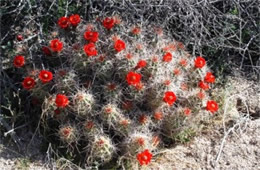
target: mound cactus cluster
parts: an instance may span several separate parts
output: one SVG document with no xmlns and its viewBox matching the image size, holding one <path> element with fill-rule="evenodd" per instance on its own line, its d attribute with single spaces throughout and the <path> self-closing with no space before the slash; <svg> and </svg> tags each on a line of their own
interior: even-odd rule
<svg viewBox="0 0 260 170">
<path fill-rule="evenodd" d="M 67 17 L 62 17 L 58 20 L 53 32 L 47 35 L 37 55 L 43 59 L 43 64 L 38 64 L 31 60 L 27 51 L 14 57 L 13 65 L 18 69 L 26 68 L 22 85 L 24 89 L 29 91 L 32 97 L 41 102 L 42 110 L 43 127 L 52 131 L 48 136 L 55 135 L 61 141 L 53 144 L 61 144 L 74 154 L 79 154 L 77 150 L 81 147 L 80 154 L 82 158 L 89 167 L 95 163 L 102 164 L 120 158 L 135 162 L 142 166 L 148 165 L 153 159 L 153 154 L 166 146 L 170 141 L 174 141 L 179 134 L 191 129 L 195 131 L 199 127 L 200 121 L 210 119 L 218 110 L 218 103 L 212 99 L 211 90 L 214 85 L 215 77 L 206 65 L 204 57 L 190 55 L 185 49 L 183 44 L 172 39 L 157 26 L 151 26 L 131 25 L 122 21 L 118 16 L 98 18 L 90 22 L 84 21 L 78 14 Z M 23 43 L 22 38 L 18 43 Z"/>
</svg>

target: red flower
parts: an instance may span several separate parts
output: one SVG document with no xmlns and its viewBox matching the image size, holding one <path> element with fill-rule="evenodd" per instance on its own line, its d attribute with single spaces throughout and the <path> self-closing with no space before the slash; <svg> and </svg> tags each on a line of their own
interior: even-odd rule
<svg viewBox="0 0 260 170">
<path fill-rule="evenodd" d="M 203 82 L 205 81 L 200 81 L 198 85 L 201 89 L 206 90 L 208 90 L 210 88 L 208 83 Z"/>
<path fill-rule="evenodd" d="M 120 121 L 120 124 L 124 126 L 128 126 L 130 122 L 128 120 L 124 119 Z"/>
<path fill-rule="evenodd" d="M 84 38 L 89 41 L 95 43 L 98 39 L 99 33 L 97 32 L 90 31 L 86 31 L 84 34 Z"/>
<path fill-rule="evenodd" d="M 130 85 L 138 85 L 136 84 L 140 83 L 142 75 L 141 77 L 141 74 L 133 72 L 129 72 L 126 77 L 127 83 Z"/>
<path fill-rule="evenodd" d="M 210 83 L 214 83 L 215 81 L 215 77 L 211 72 L 207 72 L 205 77 L 204 80 L 205 82 Z"/>
<path fill-rule="evenodd" d="M 162 112 L 155 112 L 153 116 L 155 120 L 160 121 L 158 120 L 162 120 L 163 116 Z"/>
<path fill-rule="evenodd" d="M 169 86 L 171 83 L 171 81 L 169 80 L 165 80 L 164 83 L 165 86 Z"/>
<path fill-rule="evenodd" d="M 94 122 L 90 121 L 85 123 L 85 128 L 88 129 L 92 129 L 94 125 Z"/>
<path fill-rule="evenodd" d="M 94 43 L 90 43 L 84 46 L 84 50 L 87 56 L 96 56 L 98 53 L 96 49 L 96 47 Z"/>
<path fill-rule="evenodd" d="M 205 66 L 206 62 L 204 58 L 200 56 L 198 57 L 194 60 L 194 64 L 196 68 L 203 68 Z"/>
<path fill-rule="evenodd" d="M 115 20 L 114 19 L 110 17 L 106 17 L 103 21 L 103 25 L 105 28 L 109 30 L 114 27 L 115 23 Z"/>
<path fill-rule="evenodd" d="M 184 108 L 184 110 L 183 111 L 186 116 L 189 116 L 191 114 L 191 110 L 188 108 Z"/>
<path fill-rule="evenodd" d="M 18 40 L 16 41 L 22 41 L 23 40 L 23 36 L 21 35 L 17 35 L 16 39 Z"/>
<path fill-rule="evenodd" d="M 134 86 L 136 90 L 141 91 L 143 89 L 144 85 L 140 82 L 141 83 L 138 83 L 135 85 Z"/>
<path fill-rule="evenodd" d="M 181 42 L 179 42 L 178 41 L 177 46 L 179 49 L 184 49 L 185 48 L 183 43 Z"/>
<path fill-rule="evenodd" d="M 136 143 L 137 141 L 138 145 L 143 146 L 145 142 L 145 141 L 142 137 L 138 137 L 140 138 L 137 138 Z"/>
<path fill-rule="evenodd" d="M 30 77 L 25 77 L 22 83 L 23 87 L 28 90 L 33 88 L 35 85 L 36 84 L 34 79 Z"/>
<path fill-rule="evenodd" d="M 177 75 L 175 76 L 180 75 L 181 72 L 179 72 L 181 71 L 177 68 L 173 70 L 174 75 Z"/>
<path fill-rule="evenodd" d="M 52 80 L 53 79 L 53 75 L 50 71 L 44 70 L 42 70 L 39 75 L 39 79 L 44 83 L 46 83 Z"/>
<path fill-rule="evenodd" d="M 24 56 L 18 55 L 20 56 L 15 56 L 13 63 L 15 67 L 19 68 L 20 67 L 24 66 L 25 62 L 25 60 Z"/>
<path fill-rule="evenodd" d="M 116 84 L 112 83 L 111 83 L 107 85 L 107 88 L 112 91 L 113 90 L 117 89 L 116 88 Z"/>
<path fill-rule="evenodd" d="M 150 163 L 152 156 L 152 155 L 147 148 L 146 150 L 145 150 L 142 152 L 137 154 L 137 160 L 139 161 L 140 165 L 148 165 Z"/>
<path fill-rule="evenodd" d="M 69 18 L 69 22 L 73 25 L 71 26 L 77 26 L 80 22 L 80 16 L 77 14 L 73 14 L 75 15 L 71 15 Z"/>
<path fill-rule="evenodd" d="M 218 110 L 218 105 L 216 101 L 211 100 L 207 102 L 206 110 L 210 111 L 212 114 Z"/>
<path fill-rule="evenodd" d="M 197 95 L 198 98 L 202 100 L 203 99 L 205 98 L 205 95 L 201 90 Z"/>
<path fill-rule="evenodd" d="M 146 124 L 148 120 L 148 116 L 144 115 L 141 115 L 139 118 L 140 125 L 141 124 Z"/>
<path fill-rule="evenodd" d="M 187 60 L 185 59 L 181 59 L 179 63 L 181 63 L 179 64 L 183 66 L 183 67 L 187 66 Z"/>
<path fill-rule="evenodd" d="M 137 69 L 146 67 L 147 63 L 145 60 L 141 60 L 136 64 L 138 65 L 134 68 Z"/>
<path fill-rule="evenodd" d="M 50 45 L 50 49 L 51 47 L 52 51 L 56 52 L 60 52 L 61 51 L 63 47 L 63 43 L 57 39 L 53 39 L 55 40 L 51 40 Z"/>
<path fill-rule="evenodd" d="M 167 53 L 163 56 L 163 61 L 166 62 L 170 62 L 172 59 L 172 54 L 169 52 Z"/>
<path fill-rule="evenodd" d="M 58 20 L 58 24 L 61 28 L 65 29 L 70 25 L 69 20 L 67 17 L 62 17 Z"/>
<path fill-rule="evenodd" d="M 119 39 L 115 41 L 114 46 L 115 50 L 118 52 L 119 52 L 125 49 L 126 45 L 125 47 L 125 42 Z"/>
<path fill-rule="evenodd" d="M 169 91 L 165 92 L 165 94 L 163 100 L 165 102 L 169 105 L 171 105 L 169 106 L 173 105 L 177 98 L 175 94 L 173 93 L 175 92 Z"/>
<path fill-rule="evenodd" d="M 133 58 L 133 55 L 129 53 L 125 56 L 128 60 L 129 60 Z"/>
<path fill-rule="evenodd" d="M 58 94 L 57 93 L 55 102 L 57 107 L 62 107 L 62 108 L 66 107 L 69 103 L 69 102 L 68 98 L 64 95 L 60 94 Z"/>
<path fill-rule="evenodd" d="M 48 47 L 44 46 L 43 48 L 42 46 L 42 51 L 43 51 L 45 55 L 51 56 L 51 51 Z"/>
<path fill-rule="evenodd" d="M 142 30 L 138 27 L 134 27 L 131 32 L 133 33 L 131 34 L 138 35 L 141 31 Z"/>
<path fill-rule="evenodd" d="M 156 56 L 152 57 L 152 62 L 156 63 L 157 61 L 158 63 L 158 58 L 159 57 Z"/>
</svg>

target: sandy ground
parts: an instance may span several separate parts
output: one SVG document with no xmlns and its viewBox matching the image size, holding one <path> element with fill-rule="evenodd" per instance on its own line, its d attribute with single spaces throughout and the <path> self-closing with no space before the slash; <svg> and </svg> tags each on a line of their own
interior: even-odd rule
<svg viewBox="0 0 260 170">
<path fill-rule="evenodd" d="M 196 137 L 193 142 L 187 145 L 180 145 L 166 152 L 157 158 L 154 162 L 150 164 L 149 169 L 159 169 L 163 170 L 176 169 L 176 170 L 183 169 L 224 169 L 228 170 L 232 169 L 239 170 L 255 170 L 260 169 L 260 119 L 249 121 L 243 124 L 241 128 L 235 128 L 225 139 L 223 144 L 223 138 L 225 135 L 222 128 L 200 135 Z M 0 149 L 0 166 L 2 170 L 25 169 L 30 169 L 41 170 L 50 169 L 44 165 L 42 160 L 30 160 L 25 158 L 14 150 L 5 147 L 1 144 Z M 224 147 L 221 149 L 222 142 Z"/>
<path fill-rule="evenodd" d="M 193 142 L 187 146 L 178 146 L 175 148 L 170 150 L 159 158 L 156 162 L 151 165 L 151 169 L 162 169 L 160 170 L 169 169 L 208 169 L 219 169 L 232 170 L 230 169 L 239 170 L 256 170 L 260 169 L 260 119 L 252 121 L 249 121 L 247 125 L 243 124 L 244 131 L 240 131 L 238 128 L 228 135 L 225 139 L 223 143 L 223 137 L 225 136 L 222 129 L 218 129 L 207 134 L 203 134 L 195 138 Z M 223 144 L 222 150 L 220 149 L 222 145 Z"/>
</svg>

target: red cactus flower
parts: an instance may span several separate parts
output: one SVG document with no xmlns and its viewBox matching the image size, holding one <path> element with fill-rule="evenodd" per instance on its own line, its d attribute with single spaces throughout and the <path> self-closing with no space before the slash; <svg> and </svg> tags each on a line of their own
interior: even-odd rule
<svg viewBox="0 0 260 170">
<path fill-rule="evenodd" d="M 186 116 L 189 116 L 191 114 L 191 110 L 188 108 L 184 108 L 184 110 L 183 111 Z"/>
<path fill-rule="evenodd" d="M 109 30 L 113 28 L 116 23 L 114 19 L 115 18 L 110 17 L 106 17 L 103 21 L 103 26 L 107 29 Z"/>
<path fill-rule="evenodd" d="M 67 138 L 68 137 L 70 136 L 71 132 L 72 129 L 70 127 L 66 127 L 62 129 L 62 133 L 63 137 Z"/>
<path fill-rule="evenodd" d="M 163 57 L 163 61 L 166 62 L 170 62 L 172 59 L 172 54 L 169 52 L 167 52 Z"/>
<path fill-rule="evenodd" d="M 147 148 L 146 150 L 145 150 L 142 152 L 137 154 L 137 159 L 142 167 L 143 164 L 144 165 L 148 165 L 150 163 L 152 156 L 152 155 Z"/>
<path fill-rule="evenodd" d="M 155 120 L 160 121 L 158 120 L 162 120 L 163 116 L 162 112 L 155 112 L 153 116 Z"/>
<path fill-rule="evenodd" d="M 184 49 L 185 47 L 183 43 L 182 42 L 178 42 L 177 45 L 178 48 L 180 49 Z"/>
<path fill-rule="evenodd" d="M 21 35 L 17 35 L 16 39 L 18 40 L 16 41 L 22 41 L 23 40 L 23 36 Z"/>
<path fill-rule="evenodd" d="M 114 49 L 118 52 L 119 52 L 125 49 L 126 47 L 125 42 L 119 39 L 115 41 L 114 45 Z"/>
<path fill-rule="evenodd" d="M 58 94 L 57 93 L 55 102 L 57 107 L 61 107 L 62 108 L 66 107 L 69 103 L 69 101 L 67 97 L 68 96 L 66 96 L 62 94 Z"/>
<path fill-rule="evenodd" d="M 41 83 L 46 83 L 52 80 L 53 79 L 53 75 L 50 71 L 44 70 L 42 70 L 39 75 L 39 79 L 43 82 Z"/>
<path fill-rule="evenodd" d="M 205 98 L 205 96 L 204 92 L 200 91 L 197 95 L 197 97 L 201 100 Z"/>
<path fill-rule="evenodd" d="M 180 65 L 184 67 L 187 66 L 187 60 L 185 59 L 181 59 L 179 63 L 180 63 Z"/>
<path fill-rule="evenodd" d="M 58 24 L 62 29 L 65 29 L 69 27 L 70 23 L 68 18 L 66 17 L 61 17 L 60 19 L 59 17 Z"/>
<path fill-rule="evenodd" d="M 14 66 L 18 68 L 24 66 L 25 62 L 25 60 L 24 56 L 18 55 L 17 57 L 16 55 L 13 61 Z"/>
<path fill-rule="evenodd" d="M 176 76 L 180 75 L 181 71 L 180 73 L 180 69 L 177 68 L 173 70 L 174 75 Z"/>
<path fill-rule="evenodd" d="M 165 86 L 169 86 L 171 83 L 171 81 L 169 80 L 165 80 L 164 83 Z"/>
<path fill-rule="evenodd" d="M 130 123 L 127 119 L 124 119 L 120 121 L 120 125 L 127 127 Z"/>
<path fill-rule="evenodd" d="M 144 146 L 145 142 L 145 141 L 142 137 L 138 137 L 140 138 L 137 138 L 136 142 L 139 144 L 137 145 Z"/>
<path fill-rule="evenodd" d="M 200 56 L 199 56 L 194 60 L 194 64 L 196 68 L 203 68 L 205 66 L 206 62 L 204 58 Z"/>
<path fill-rule="evenodd" d="M 106 57 L 104 55 L 100 55 L 102 56 L 98 56 L 100 57 L 97 59 L 99 62 L 103 62 L 104 61 Z"/>
<path fill-rule="evenodd" d="M 205 82 L 201 80 L 202 81 L 199 81 L 198 85 L 201 89 L 206 90 L 208 90 L 210 88 L 208 83 L 205 83 Z"/>
<path fill-rule="evenodd" d="M 32 89 L 35 85 L 36 84 L 35 80 L 31 77 L 25 77 L 22 83 L 23 87 L 28 90 Z"/>
<path fill-rule="evenodd" d="M 134 68 L 137 69 L 146 67 L 147 63 L 145 60 L 141 60 L 136 64 L 138 65 Z"/>
<path fill-rule="evenodd" d="M 162 50 L 166 52 L 172 51 L 176 51 L 177 48 L 175 44 L 171 43 L 169 45 L 165 46 Z"/>
<path fill-rule="evenodd" d="M 99 34 L 98 32 L 88 31 L 87 30 L 84 34 L 84 38 L 89 41 L 94 43 L 98 40 Z"/>
<path fill-rule="evenodd" d="M 50 51 L 49 47 L 44 46 L 43 45 L 42 50 L 45 55 L 51 56 L 51 49 Z"/>
<path fill-rule="evenodd" d="M 140 82 L 135 85 L 134 86 L 136 90 L 141 91 L 144 87 L 143 83 Z"/>
<path fill-rule="evenodd" d="M 94 43 L 90 43 L 84 46 L 84 50 L 87 56 L 96 56 L 98 53 L 96 49 L 96 47 Z"/>
<path fill-rule="evenodd" d="M 57 39 L 53 39 L 55 40 L 51 40 L 50 45 L 50 49 L 51 47 L 52 51 L 56 52 L 60 52 L 63 48 L 63 43 Z"/>
<path fill-rule="evenodd" d="M 218 109 L 218 105 L 216 101 L 210 100 L 207 102 L 206 110 L 211 112 L 213 115 L 215 111 L 216 112 Z"/>
<path fill-rule="evenodd" d="M 104 110 L 105 114 L 111 114 L 113 110 L 112 109 L 112 108 L 108 106 L 108 108 L 107 106 Z"/>
<path fill-rule="evenodd" d="M 154 63 L 158 62 L 158 58 L 159 57 L 155 56 L 153 57 L 152 58 L 152 62 Z"/>
<path fill-rule="evenodd" d="M 169 91 L 165 92 L 165 94 L 163 100 L 164 102 L 171 106 L 172 105 L 173 105 L 177 98 L 174 92 L 170 91 Z"/>
<path fill-rule="evenodd" d="M 127 83 L 130 85 L 138 85 L 136 84 L 140 83 L 142 75 L 141 77 L 141 74 L 137 73 L 131 71 L 131 72 L 128 73 L 126 77 Z"/>
<path fill-rule="evenodd" d="M 138 50 L 142 50 L 143 46 L 143 45 L 139 43 L 137 44 L 136 45 L 136 49 Z"/>
<path fill-rule="evenodd" d="M 205 78 L 204 76 L 204 81 L 208 83 L 214 83 L 215 81 L 215 77 L 211 72 L 207 72 Z"/>
<path fill-rule="evenodd" d="M 141 124 L 146 124 L 148 120 L 148 116 L 144 115 L 141 115 L 139 118 L 140 125 Z"/>
<path fill-rule="evenodd" d="M 125 58 L 129 60 L 133 58 L 133 55 L 129 53 L 128 54 L 127 53 L 125 57 L 127 57 Z"/>
<path fill-rule="evenodd" d="M 139 27 L 135 27 L 131 30 L 132 34 L 136 35 L 140 34 L 141 30 Z"/>
<path fill-rule="evenodd" d="M 116 89 L 116 84 L 114 83 L 109 83 L 107 86 L 108 89 L 112 91 Z"/>
<path fill-rule="evenodd" d="M 80 19 L 81 20 L 79 15 L 77 14 L 73 14 L 75 15 L 71 15 L 69 18 L 69 22 L 70 22 L 72 26 L 76 26 L 80 23 Z"/>
<path fill-rule="evenodd" d="M 92 129 L 94 125 L 95 124 L 91 121 L 87 122 L 86 121 L 85 128 L 88 129 Z"/>
</svg>

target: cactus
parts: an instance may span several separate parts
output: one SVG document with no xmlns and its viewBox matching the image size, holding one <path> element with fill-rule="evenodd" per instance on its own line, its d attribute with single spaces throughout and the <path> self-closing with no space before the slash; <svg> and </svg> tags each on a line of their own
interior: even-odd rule
<svg viewBox="0 0 260 170">
<path fill-rule="evenodd" d="M 41 94 L 43 119 L 55 119 L 57 124 L 47 124 L 51 129 L 56 130 L 60 140 L 66 145 L 80 149 L 82 159 L 90 166 L 97 163 L 101 165 L 113 159 L 128 155 L 130 159 L 138 157 L 139 161 L 148 161 L 141 156 L 147 154 L 150 162 L 152 156 L 151 152 L 155 152 L 164 147 L 164 138 L 174 140 L 189 129 L 199 129 L 200 121 L 210 119 L 218 109 L 218 104 L 211 100 L 210 90 L 214 87 L 215 78 L 206 65 L 206 60 L 202 57 L 191 56 L 186 50 L 183 44 L 174 40 L 160 29 L 147 26 L 143 28 L 129 25 L 129 23 L 120 22 L 119 17 L 107 17 L 102 20 L 87 22 L 83 21 L 78 15 L 72 15 L 72 21 L 65 16 L 58 20 L 59 30 L 55 30 L 52 35 L 48 37 L 49 47 L 44 44 L 42 49 L 49 67 L 45 72 L 35 70 L 35 75 L 27 74 L 23 82 L 23 87 L 34 95 Z M 26 57 L 15 58 L 15 67 L 25 67 L 22 62 Z M 46 128 L 45 120 L 42 128 Z M 82 152 L 86 154 L 86 158 L 82 156 Z M 28 63 L 26 67 L 30 67 Z"/>
</svg>

